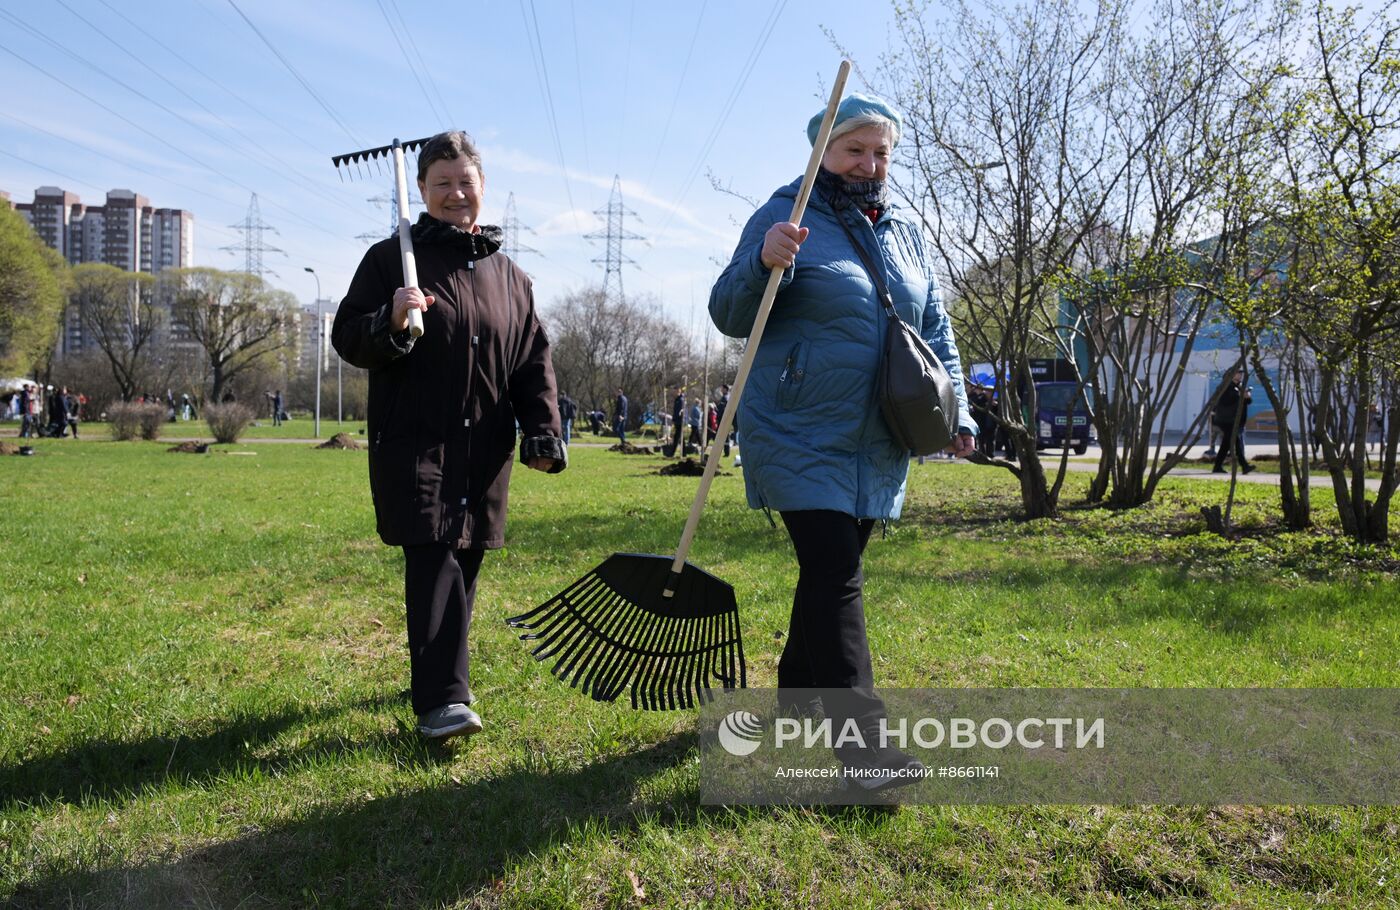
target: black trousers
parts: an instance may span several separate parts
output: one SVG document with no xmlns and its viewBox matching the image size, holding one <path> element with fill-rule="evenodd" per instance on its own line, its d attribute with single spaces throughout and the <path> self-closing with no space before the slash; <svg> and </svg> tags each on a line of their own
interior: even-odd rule
<svg viewBox="0 0 1400 910">
<path fill-rule="evenodd" d="M 471 622 L 478 575 L 485 551 L 480 549 L 457 550 L 449 543 L 405 546 L 405 598 L 411 669 L 412 708 L 417 715 L 445 704 L 470 702 L 468 634 Z"/>
<path fill-rule="evenodd" d="M 1233 426 L 1217 425 L 1222 437 L 1214 463 L 1214 470 L 1223 470 L 1225 461 L 1234 450 L 1236 459 L 1242 467 L 1248 464 L 1246 456 L 1243 435 L 1243 423 Z"/>
<path fill-rule="evenodd" d="M 858 519 L 835 510 L 783 511 L 781 516 L 796 550 L 799 572 L 788 636 L 778 667 L 778 688 L 824 688 L 848 690 L 822 699 L 826 716 L 833 721 L 833 737 L 838 736 L 847 719 L 854 719 L 862 732 L 871 733 L 886 714 L 882 700 L 875 694 L 872 664 L 867 637 L 862 595 L 863 583 L 862 556 L 875 522 L 870 519 Z M 867 742 L 878 742 L 867 735 Z"/>
</svg>

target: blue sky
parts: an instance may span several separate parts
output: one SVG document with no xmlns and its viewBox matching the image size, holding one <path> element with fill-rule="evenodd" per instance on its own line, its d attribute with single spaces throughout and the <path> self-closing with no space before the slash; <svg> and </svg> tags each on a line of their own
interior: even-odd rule
<svg viewBox="0 0 1400 910">
<path fill-rule="evenodd" d="M 606 207 L 615 174 L 621 177 L 625 204 L 640 216 L 625 226 L 649 239 L 623 248 L 640 266 L 623 270 L 626 292 L 655 294 L 682 327 L 702 331 L 708 287 L 731 251 L 749 205 L 712 188 L 707 170 L 743 195 L 762 198 L 800 173 L 808 153 L 805 122 L 821 105 L 840 58 L 824 27 L 868 67 L 886 45 L 890 6 L 824 0 L 713 0 L 673 3 L 524 0 L 467 4 L 397 0 L 302 2 L 195 0 L 124 3 L 119 0 L 0 1 L 0 188 L 26 202 L 40 185 L 59 185 L 98 205 L 111 187 L 135 190 L 157 206 L 187 208 L 196 216 L 196 264 L 236 270 L 243 257 L 219 249 L 242 242 L 230 225 L 243 220 L 254 191 L 278 254 L 266 255 L 272 282 L 308 302 L 315 297 L 314 267 L 325 297 L 340 299 L 367 244 L 356 235 L 389 233 L 389 205 L 366 200 L 390 190 L 390 170 L 343 182 L 329 161 L 332 155 L 458 126 L 479 140 L 486 172 L 485 222 L 499 223 L 509 193 L 526 232 L 521 263 L 535 278 L 537 303 L 546 308 L 567 290 L 602 281 L 602 247 L 580 236 L 604 227 L 593 211 Z"/>
</svg>

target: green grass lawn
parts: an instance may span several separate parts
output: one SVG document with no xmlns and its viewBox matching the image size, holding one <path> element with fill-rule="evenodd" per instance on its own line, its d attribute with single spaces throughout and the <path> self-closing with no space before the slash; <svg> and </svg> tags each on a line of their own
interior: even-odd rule
<svg viewBox="0 0 1400 910">
<path fill-rule="evenodd" d="M 487 730 L 466 743 L 427 747 L 412 733 L 401 603 L 401 556 L 374 536 L 363 453 L 251 441 L 204 455 L 167 454 L 165 444 L 38 440 L 35 458 L 0 458 L 6 567 L 0 595 L 0 900 L 21 907 L 559 907 L 1379 907 L 1400 905 L 1400 810 L 1390 807 L 933 806 L 882 811 L 700 807 L 693 713 L 641 713 L 585 700 L 534 663 L 501 620 L 552 596 L 613 551 L 668 553 L 674 547 L 697 481 L 654 475 L 663 460 L 578 448 L 565 475 L 515 474 L 508 549 L 487 556 L 473 631 L 473 683 Z M 872 542 L 866 561 L 868 617 L 878 683 L 888 686 L 1400 686 L 1400 547 L 1356 547 L 1328 532 L 1279 534 L 1271 487 L 1241 486 L 1238 541 L 1205 535 L 1198 507 L 1224 495 L 1225 485 L 1168 480 L 1153 506 L 1128 513 L 1070 508 L 1062 522 L 1016 522 L 1014 481 L 1004 471 L 941 463 L 913 467 L 905 520 Z M 772 686 L 796 570 L 785 536 L 743 505 L 741 476 L 719 477 L 691 559 L 736 587 L 752 686 Z M 1070 475 L 1068 504 L 1089 479 Z"/>
</svg>

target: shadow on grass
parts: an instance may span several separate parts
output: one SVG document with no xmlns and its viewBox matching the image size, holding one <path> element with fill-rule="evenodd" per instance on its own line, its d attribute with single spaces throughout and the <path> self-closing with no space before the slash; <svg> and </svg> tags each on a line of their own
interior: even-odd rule
<svg viewBox="0 0 1400 910">
<path fill-rule="evenodd" d="M 280 735 L 297 727 L 313 725 L 354 709 L 374 710 L 406 701 L 403 692 L 341 704 L 330 704 L 313 708 L 288 707 L 269 713 L 233 718 L 215 729 L 195 735 L 157 735 L 134 741 L 95 740 L 86 742 L 55 753 L 0 766 L 0 809 L 56 801 L 76 803 L 88 798 L 120 802 L 136 798 L 149 787 L 171 783 L 196 787 L 208 785 L 226 775 L 254 769 L 264 773 L 277 773 L 313 757 L 325 757 L 383 747 L 402 754 L 403 761 L 420 766 L 435 761 L 434 753 L 423 747 L 408 755 L 402 747 L 405 729 L 359 736 L 327 735 L 290 749 L 275 745 Z M 258 757 L 264 749 L 275 749 L 275 756 Z"/>
<path fill-rule="evenodd" d="M 580 827 L 612 839 L 629 833 L 643 824 L 741 826 L 755 813 L 772 813 L 770 809 L 711 809 L 699 806 L 693 788 L 677 800 L 673 793 L 652 802 L 638 797 L 639 784 L 682 763 L 695 747 L 695 734 L 681 733 L 639 751 L 574 768 L 552 768 L 549 756 L 529 756 L 478 783 L 408 792 L 353 805 L 326 807 L 295 821 L 195 850 L 176 859 L 90 871 L 57 873 L 22 885 L 13 898 L 16 908 L 44 907 L 261 906 L 345 906 L 434 907 L 474 898 L 491 905 L 515 862 L 542 856 L 578 837 Z M 883 810 L 853 809 L 878 821 Z M 830 810 L 849 817 L 852 809 Z"/>
</svg>

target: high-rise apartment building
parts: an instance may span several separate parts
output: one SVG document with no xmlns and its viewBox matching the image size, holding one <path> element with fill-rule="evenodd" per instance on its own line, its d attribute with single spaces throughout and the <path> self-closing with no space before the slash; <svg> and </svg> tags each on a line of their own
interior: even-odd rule
<svg viewBox="0 0 1400 910">
<path fill-rule="evenodd" d="M 147 198 L 126 189 L 109 190 L 103 206 L 84 206 L 78 195 L 50 185 L 36 189 L 32 203 L 11 203 L 47 245 L 60 252 L 71 265 L 98 261 L 125 270 L 155 274 L 168 269 L 191 267 L 194 262 L 192 213 L 181 209 L 153 208 Z M 75 307 L 68 307 L 59 349 L 60 354 L 76 354 L 85 348 L 81 319 Z"/>
<path fill-rule="evenodd" d="M 166 269 L 193 266 L 193 214 L 182 209 L 154 208 L 145 197 L 125 189 L 110 190 L 103 206 L 84 206 L 77 195 L 54 186 L 43 186 L 35 191 L 33 203 L 14 204 L 46 244 L 62 253 L 69 263 L 102 262 L 130 271 L 157 273 Z"/>
</svg>

